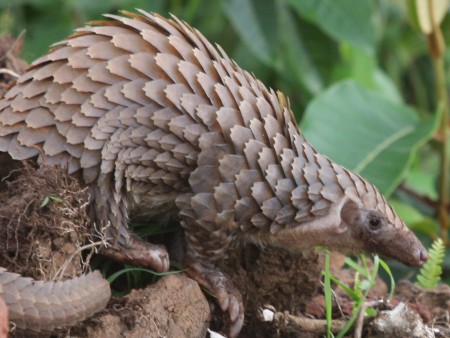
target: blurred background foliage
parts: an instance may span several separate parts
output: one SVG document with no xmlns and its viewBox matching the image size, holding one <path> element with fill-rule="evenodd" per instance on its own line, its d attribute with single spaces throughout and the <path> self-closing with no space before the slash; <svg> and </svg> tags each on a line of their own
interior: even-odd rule
<svg viewBox="0 0 450 338">
<path fill-rule="evenodd" d="M 314 146 L 335 160 L 360 173 L 378 186 L 390 199 L 399 213 L 428 245 L 431 239 L 441 234 L 436 215 L 437 210 L 442 142 L 438 129 L 440 115 L 432 61 L 425 36 L 418 28 L 414 15 L 414 0 L 391 1 L 387 0 L 257 0 L 118 0 L 104 1 L 82 0 L 0 0 L 0 34 L 18 35 L 25 29 L 24 59 L 31 61 L 47 51 L 49 45 L 62 39 L 87 21 L 101 19 L 102 13 L 115 13 L 121 9 L 133 11 L 137 8 L 157 12 L 164 16 L 174 14 L 198 29 L 211 41 L 219 44 L 243 68 L 255 74 L 262 82 L 286 94 L 305 134 Z M 441 25 L 446 44 L 450 43 L 450 21 L 447 15 Z M 447 254 L 443 271 L 449 276 L 450 260 Z M 400 275 L 409 270 L 397 270 Z M 447 52 L 444 57 L 448 62 L 449 56 Z M 402 268 L 392 261 L 394 267 Z"/>
</svg>

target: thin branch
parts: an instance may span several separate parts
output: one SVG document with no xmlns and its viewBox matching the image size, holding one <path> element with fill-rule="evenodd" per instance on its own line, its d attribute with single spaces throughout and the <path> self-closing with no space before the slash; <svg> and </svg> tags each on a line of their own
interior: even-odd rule
<svg viewBox="0 0 450 338">
<path fill-rule="evenodd" d="M 11 55 L 14 54 L 14 51 L 18 43 L 22 42 L 22 40 L 25 34 L 25 30 L 22 30 L 19 35 L 15 39 L 13 43 L 9 48 L 4 54 L 4 55 L 0 57 L 0 61 L 2 61 Z"/>
<path fill-rule="evenodd" d="M 441 165 L 440 172 L 441 176 L 440 185 L 439 218 L 441 228 L 441 238 L 446 242 L 448 231 L 448 212 L 447 207 L 449 199 L 448 195 L 449 187 L 449 171 L 450 171 L 448 154 L 449 152 L 449 139 L 448 125 L 449 115 L 448 98 L 445 74 L 444 54 L 445 50 L 445 45 L 441 29 L 434 16 L 434 0 L 428 0 L 430 19 L 433 29 L 428 37 L 430 53 L 432 57 L 435 76 L 435 80 L 438 93 L 438 97 L 439 107 L 442 107 L 442 111 L 441 132 L 442 136 L 441 159 Z"/>
<path fill-rule="evenodd" d="M 355 326 L 354 338 L 361 338 L 362 336 L 362 332 L 365 316 L 366 309 L 369 307 L 373 307 L 383 302 L 384 301 L 375 300 L 377 301 L 365 302 L 361 305 L 361 306 Z"/>
<path fill-rule="evenodd" d="M 313 332 L 321 334 L 325 334 L 327 331 L 327 321 L 323 319 L 315 319 L 303 317 L 296 316 L 292 315 L 287 312 L 278 312 L 272 307 L 266 309 L 262 311 L 269 311 L 271 312 L 270 316 L 263 315 L 263 320 L 269 322 L 273 322 L 281 331 L 288 332 Z M 344 320 L 331 320 L 331 330 L 334 334 L 340 331 L 345 327 L 346 321 Z"/>
<path fill-rule="evenodd" d="M 104 240 L 100 240 L 100 241 L 90 243 L 81 247 L 78 247 L 76 251 L 72 253 L 55 275 L 54 280 L 60 281 L 63 275 L 69 264 L 73 259 L 75 257 L 81 252 L 86 249 L 92 249 L 97 250 L 97 248 L 105 245 L 105 241 Z"/>
<path fill-rule="evenodd" d="M 12 70 L 5 68 L 0 68 L 0 74 L 5 74 L 9 75 L 14 78 L 16 79 L 19 78 L 20 75 Z"/>
<path fill-rule="evenodd" d="M 433 208 L 433 211 L 437 210 L 439 205 L 439 202 L 433 199 L 426 196 L 420 194 L 416 191 L 412 189 L 404 184 L 401 184 L 398 189 L 402 192 L 413 198 L 422 204 L 428 207 Z M 447 206 L 448 209 L 450 206 Z"/>
</svg>

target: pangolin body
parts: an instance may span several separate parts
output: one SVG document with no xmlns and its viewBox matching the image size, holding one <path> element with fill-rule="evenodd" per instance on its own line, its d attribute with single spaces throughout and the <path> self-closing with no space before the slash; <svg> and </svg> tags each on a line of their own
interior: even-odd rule
<svg viewBox="0 0 450 338">
<path fill-rule="evenodd" d="M 282 94 L 266 88 L 262 83 L 236 65 L 219 47 L 215 48 L 201 33 L 174 17 L 170 20 L 141 11 L 141 15 L 128 13 L 124 16 L 107 15 L 112 21 L 93 22 L 58 44 L 46 55 L 37 60 L 0 101 L 0 152 L 7 152 L 15 160 L 37 157 L 39 162 L 63 166 L 72 174 L 79 173 L 91 189 L 96 222 L 110 224 L 107 233 L 112 243 L 131 250 L 133 243 L 127 224 L 129 212 L 154 216 L 175 208 L 184 230 L 187 247 L 186 263 L 191 276 L 215 293 L 221 308 L 229 313 L 232 336 L 237 335 L 243 323 L 242 297 L 217 269 L 217 262 L 223 260 L 231 243 L 242 237 L 251 242 L 279 246 L 297 252 L 320 244 L 346 253 L 376 252 L 390 256 L 410 265 L 419 265 L 427 258 L 427 252 L 373 185 L 314 150 L 304 139 Z M 152 247 L 150 263 L 157 270 L 167 270 L 168 260 L 164 250 Z"/>
</svg>

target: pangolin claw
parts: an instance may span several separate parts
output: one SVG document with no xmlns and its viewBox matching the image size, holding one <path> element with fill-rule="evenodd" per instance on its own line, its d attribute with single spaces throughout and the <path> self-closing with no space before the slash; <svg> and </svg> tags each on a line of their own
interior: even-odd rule
<svg viewBox="0 0 450 338">
<path fill-rule="evenodd" d="M 228 306 L 227 313 L 228 311 L 230 321 L 229 334 L 230 337 L 237 337 L 242 328 L 244 320 L 244 308 L 242 300 L 242 297 L 240 293 L 236 294 L 229 294 L 227 302 Z"/>
<path fill-rule="evenodd" d="M 228 313 L 229 321 L 229 337 L 233 338 L 237 336 L 241 330 L 244 322 L 244 307 L 241 294 L 238 289 L 234 287 L 232 283 L 219 271 L 210 266 L 208 266 L 198 263 L 188 264 L 188 268 L 187 272 L 189 276 L 198 282 L 202 286 L 210 291 L 216 298 L 218 304 L 223 312 Z"/>
<path fill-rule="evenodd" d="M 130 263 L 135 265 L 139 265 L 151 268 L 157 272 L 164 272 L 169 270 L 170 265 L 169 254 L 164 246 L 150 243 L 137 238 L 134 238 L 125 245 L 120 243 L 116 243 L 113 245 L 103 249 L 102 254 L 103 254 L 117 261 L 122 262 Z"/>
</svg>

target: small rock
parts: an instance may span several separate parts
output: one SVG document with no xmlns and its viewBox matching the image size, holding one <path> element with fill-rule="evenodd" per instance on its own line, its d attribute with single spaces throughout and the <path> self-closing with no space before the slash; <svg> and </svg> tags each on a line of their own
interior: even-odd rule
<svg viewBox="0 0 450 338">
<path fill-rule="evenodd" d="M 0 298 L 0 338 L 7 338 L 8 328 L 8 310 L 5 303 L 4 303 L 3 299 Z"/>
<path fill-rule="evenodd" d="M 406 337 L 415 338 L 434 338 L 435 336 L 431 328 L 424 324 L 420 315 L 411 309 L 404 303 L 399 303 L 394 309 L 381 312 L 379 316 L 371 323 L 370 332 L 367 337 L 370 338 L 384 338 L 388 337 L 393 338 L 402 338 Z"/>
</svg>

